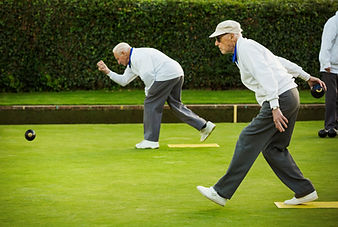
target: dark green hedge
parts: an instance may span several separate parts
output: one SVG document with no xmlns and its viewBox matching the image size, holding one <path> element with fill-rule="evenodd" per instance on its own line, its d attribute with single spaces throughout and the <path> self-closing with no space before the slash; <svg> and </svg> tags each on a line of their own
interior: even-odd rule
<svg viewBox="0 0 338 227">
<path fill-rule="evenodd" d="M 227 19 L 238 20 L 242 25 L 244 36 L 255 40 L 266 46 L 276 54 L 287 58 L 302 66 L 308 72 L 316 76 L 319 68 L 318 57 L 323 26 L 327 19 L 333 15 L 338 8 L 337 0 L 302 0 L 262 1 L 199 0 L 192 1 L 86 0 L 1 0 L 0 5 L 0 40 L 1 44 L 0 79 L 0 91 L 26 91 L 115 88 L 120 87 L 96 70 L 96 62 L 102 58 L 114 71 L 123 72 L 123 67 L 117 65 L 112 54 L 112 49 L 118 42 L 125 41 L 136 47 L 155 47 L 180 62 L 185 72 L 185 88 L 197 88 L 228 89 L 241 87 L 238 69 L 231 62 L 231 56 L 222 56 L 214 45 L 214 41 L 208 38 L 218 23 Z M 143 87 L 141 80 L 135 80 L 128 88 Z"/>
</svg>

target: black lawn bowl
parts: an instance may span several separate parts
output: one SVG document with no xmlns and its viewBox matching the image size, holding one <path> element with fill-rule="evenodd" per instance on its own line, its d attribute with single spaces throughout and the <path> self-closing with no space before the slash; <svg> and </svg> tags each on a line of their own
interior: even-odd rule
<svg viewBox="0 0 338 227">
<path fill-rule="evenodd" d="M 328 137 L 332 137 L 330 138 L 336 137 L 337 133 L 335 129 L 333 128 L 332 128 L 328 130 Z"/>
<path fill-rule="evenodd" d="M 324 129 L 318 131 L 318 136 L 322 138 L 325 138 L 328 134 L 328 132 Z"/>
<path fill-rule="evenodd" d="M 26 140 L 31 141 L 35 139 L 36 135 L 35 131 L 31 129 L 30 129 L 25 132 L 25 136 Z"/>
<path fill-rule="evenodd" d="M 311 90 L 311 95 L 315 98 L 321 98 L 325 93 L 324 87 L 323 89 L 320 85 L 321 84 L 317 84 L 313 86 Z"/>
</svg>

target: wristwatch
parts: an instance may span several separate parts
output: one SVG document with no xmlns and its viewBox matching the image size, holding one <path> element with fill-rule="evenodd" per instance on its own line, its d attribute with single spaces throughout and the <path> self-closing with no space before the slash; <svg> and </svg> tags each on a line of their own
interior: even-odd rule
<svg viewBox="0 0 338 227">
<path fill-rule="evenodd" d="M 280 107 L 276 106 L 271 109 L 274 110 L 275 110 L 279 108 Z"/>
</svg>

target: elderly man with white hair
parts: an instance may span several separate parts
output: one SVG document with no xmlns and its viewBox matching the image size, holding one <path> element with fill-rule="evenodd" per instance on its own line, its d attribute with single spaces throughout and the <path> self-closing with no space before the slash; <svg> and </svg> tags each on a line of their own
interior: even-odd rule
<svg viewBox="0 0 338 227">
<path fill-rule="evenodd" d="M 293 77 L 299 77 L 307 81 L 311 88 L 317 82 L 326 89 L 325 84 L 319 79 L 311 76 L 295 64 L 283 58 L 276 56 L 266 48 L 253 40 L 244 38 L 241 34 L 242 30 L 239 23 L 231 20 L 227 20 L 218 24 L 215 31 L 209 38 L 216 37 L 215 44 L 223 54 L 233 53 L 233 61 L 239 69 L 242 83 L 249 89 L 255 92 L 257 101 L 261 106 L 260 112 L 252 121 L 241 133 L 237 142 L 232 160 L 225 175 L 212 187 L 197 186 L 197 188 L 205 197 L 222 206 L 231 198 L 250 169 L 261 151 L 264 157 L 280 180 L 296 194 L 293 198 L 284 202 L 285 204 L 294 205 L 312 201 L 318 198 L 316 190 L 310 181 L 304 177 L 300 170 L 293 159 L 287 148 L 291 138 L 298 112 L 299 106 L 299 96 L 296 84 Z"/>
<path fill-rule="evenodd" d="M 179 119 L 200 131 L 201 135 L 201 142 L 205 141 L 214 129 L 216 125 L 198 116 L 185 106 L 181 101 L 181 95 L 184 78 L 184 73 L 182 68 L 179 63 L 158 50 L 151 48 L 133 48 L 128 44 L 123 42 L 115 46 L 113 50 L 114 56 L 118 63 L 126 66 L 125 72 L 121 75 L 111 71 L 102 60 L 97 63 L 98 69 L 108 75 L 114 81 L 124 87 L 139 76 L 145 85 L 144 118 L 144 140 L 137 144 L 135 148 L 142 149 L 149 148 L 154 149 L 159 148 L 159 137 L 163 108 L 166 100 L 170 108 Z"/>
</svg>

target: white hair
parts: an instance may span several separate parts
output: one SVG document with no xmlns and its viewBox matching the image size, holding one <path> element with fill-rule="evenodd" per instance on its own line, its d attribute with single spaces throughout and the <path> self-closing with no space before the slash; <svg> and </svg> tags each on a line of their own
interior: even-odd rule
<svg viewBox="0 0 338 227">
<path fill-rule="evenodd" d="M 121 55 L 122 52 L 128 52 L 129 49 L 131 49 L 131 47 L 128 43 L 122 42 L 118 44 L 114 47 L 113 52 L 114 53 L 120 55 Z"/>
</svg>

